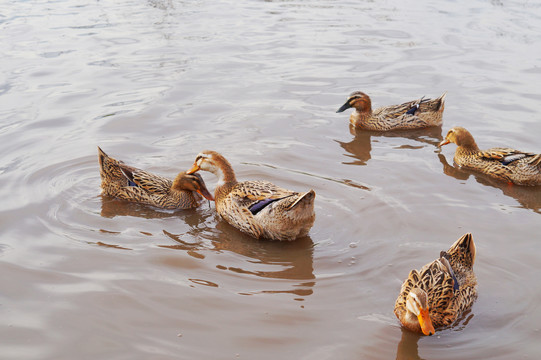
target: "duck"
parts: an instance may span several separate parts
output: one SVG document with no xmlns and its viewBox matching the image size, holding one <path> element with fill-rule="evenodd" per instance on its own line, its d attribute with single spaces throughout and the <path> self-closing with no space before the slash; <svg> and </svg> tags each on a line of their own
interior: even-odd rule
<svg viewBox="0 0 541 360">
<path fill-rule="evenodd" d="M 483 173 L 500 180 L 505 181 L 510 184 L 533 186 L 541 185 L 541 154 L 530 153 L 517 150 L 511 148 L 497 147 L 482 151 L 477 145 L 473 137 L 469 131 L 462 127 L 453 127 L 448 132 L 444 140 L 437 145 L 440 147 L 450 143 L 454 143 L 458 146 L 454 155 L 454 162 L 462 168 L 472 170 Z"/>
<path fill-rule="evenodd" d="M 257 180 L 238 182 L 232 166 L 224 156 L 215 151 L 205 150 L 198 154 L 192 167 L 187 173 L 192 174 L 198 171 L 208 171 L 219 177 L 214 193 L 216 211 L 225 221 L 242 232 L 254 238 L 284 241 L 291 241 L 307 235 L 315 220 L 314 202 L 316 193 L 312 189 L 307 192 L 298 192 L 282 188 L 270 182 Z"/>
<path fill-rule="evenodd" d="M 355 108 L 350 117 L 350 124 L 358 128 L 366 130 L 381 131 L 401 130 L 416 129 L 442 125 L 442 120 L 445 103 L 446 92 L 436 99 L 425 99 L 424 97 L 398 105 L 393 105 L 380 107 L 373 111 L 370 97 L 362 91 L 355 91 L 349 95 L 346 102 L 335 112 L 340 113 L 350 108 Z"/>
<path fill-rule="evenodd" d="M 173 181 L 169 179 L 128 165 L 107 155 L 102 149 L 98 146 L 98 156 L 100 171 L 102 194 L 133 202 L 150 205 L 165 209 L 185 209 L 197 207 L 202 197 L 212 201 L 213 197 L 209 192 L 201 176 L 197 174 L 188 174 L 184 171 L 179 173 Z"/>
<path fill-rule="evenodd" d="M 419 270 L 411 270 L 407 278 L 403 283 L 398 297 L 395 304 L 394 313 L 406 329 L 429 336 L 435 334 L 435 329 L 449 326 L 456 322 L 460 315 L 470 308 L 477 297 L 477 280 L 473 270 L 476 254 L 476 248 L 471 233 L 467 233 L 459 239 L 446 251 L 441 251 L 439 258 L 425 265 Z"/>
</svg>

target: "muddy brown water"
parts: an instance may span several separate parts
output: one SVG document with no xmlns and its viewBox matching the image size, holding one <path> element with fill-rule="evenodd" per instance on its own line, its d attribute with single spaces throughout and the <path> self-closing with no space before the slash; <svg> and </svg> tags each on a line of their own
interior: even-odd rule
<svg viewBox="0 0 541 360">
<path fill-rule="evenodd" d="M 541 153 L 541 87 L 541 6 L 534 2 L 510 1 L 262 1 L 60 1 L 52 2 L 5 2 L 1 10 L 0 158 L 0 359 L 23 359 L 535 359 L 540 357 L 541 289 L 541 189 L 508 186 L 453 167 L 454 144 L 439 150 L 436 145 L 452 125 L 468 127 L 481 147 L 508 146 Z M 165 211 L 100 196 L 96 145 L 115 158 L 169 177 L 190 166 L 199 150 L 214 149 L 226 155 L 241 179 L 265 179 L 291 189 L 316 191 L 316 222 L 308 237 L 291 243 L 256 241 L 231 228 L 215 214 L 213 203 L 188 211 Z M 402 330 L 392 311 L 401 283 L 412 268 L 420 268 L 466 232 L 472 232 L 479 252 L 475 266 L 479 284 L 479 299 L 456 326 L 424 338 Z M 388 134 L 350 131 L 346 113 L 334 113 L 354 89 L 368 92 L 375 107 L 448 92 L 443 128 Z M 212 173 L 203 174 L 210 189 L 217 183 Z"/>
</svg>

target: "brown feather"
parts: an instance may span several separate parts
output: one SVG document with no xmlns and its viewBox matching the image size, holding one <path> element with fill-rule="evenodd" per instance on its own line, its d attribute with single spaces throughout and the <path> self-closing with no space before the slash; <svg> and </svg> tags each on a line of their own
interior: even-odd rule
<svg viewBox="0 0 541 360">
<path fill-rule="evenodd" d="M 442 120 L 446 93 L 434 100 L 422 98 L 397 105 L 383 106 L 372 111 L 370 96 L 362 92 L 358 91 L 351 94 L 348 98 L 349 107 L 353 107 L 355 110 L 350 117 L 350 123 L 355 126 L 364 129 L 381 131 L 398 130 L 415 129 L 442 125 Z M 338 110 L 343 112 L 344 106 Z"/>
<path fill-rule="evenodd" d="M 227 222 L 241 231 L 255 238 L 264 238 L 276 240 L 292 240 L 307 235 L 315 220 L 314 203 L 315 194 L 312 190 L 306 193 L 301 193 L 282 188 L 267 181 L 251 181 L 237 182 L 234 172 L 229 162 L 220 154 L 214 151 L 205 150 L 197 156 L 192 169 L 196 171 L 201 170 L 212 172 L 219 177 L 219 183 L 215 190 L 216 210 Z M 260 207 L 255 215 L 248 209 L 263 200 L 271 200 L 264 207 Z"/>
<path fill-rule="evenodd" d="M 442 253 L 446 257 L 437 259 L 425 265 L 419 271 L 411 270 L 408 277 L 403 283 L 398 297 L 395 304 L 395 313 L 397 317 L 406 328 L 420 333 L 421 329 L 415 318 L 409 314 L 406 305 L 408 295 L 415 289 L 421 289 L 426 293 L 428 298 L 429 314 L 435 329 L 452 325 L 464 311 L 470 308 L 477 295 L 477 281 L 473 269 L 473 264 L 475 260 L 475 247 L 471 234 L 466 234 L 451 246 L 449 250 Z M 448 267 L 449 264 L 458 281 L 458 290 L 454 290 L 455 283 Z"/>
<path fill-rule="evenodd" d="M 541 154 L 537 154 L 508 148 L 497 147 L 482 151 L 477 146 L 473 137 L 465 128 L 459 127 L 454 127 L 447 133 L 445 141 L 439 145 L 443 145 L 449 142 L 453 142 L 458 146 L 455 152 L 454 160 L 457 165 L 463 168 L 480 172 L 488 175 L 494 178 L 519 185 L 531 185 L 529 186 L 541 185 Z"/>
<path fill-rule="evenodd" d="M 100 168 L 102 194 L 115 197 L 125 200 L 154 206 L 167 209 L 184 209 L 198 206 L 202 197 L 196 192 L 195 188 L 206 188 L 202 179 L 195 177 L 191 178 L 195 186 L 184 189 L 174 189 L 172 180 L 151 173 L 137 168 L 126 165 L 124 163 L 109 156 L 98 147 L 98 156 Z M 180 173 L 179 176 L 189 176 L 184 173 Z"/>
</svg>

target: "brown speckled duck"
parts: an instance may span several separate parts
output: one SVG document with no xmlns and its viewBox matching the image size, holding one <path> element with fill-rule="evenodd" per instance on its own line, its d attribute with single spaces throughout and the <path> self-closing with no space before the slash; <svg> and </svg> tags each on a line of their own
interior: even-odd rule
<svg viewBox="0 0 541 360">
<path fill-rule="evenodd" d="M 198 154 L 193 166 L 188 172 L 188 175 L 200 170 L 209 171 L 216 175 L 219 179 L 214 195 L 217 212 L 231 225 L 243 232 L 255 238 L 264 238 L 274 240 L 292 240 L 307 235 L 315 220 L 314 204 L 315 192 L 311 190 L 305 193 L 301 193 L 281 188 L 269 182 L 263 181 L 250 181 L 238 182 L 231 165 L 222 155 L 214 151 L 207 150 Z"/>
<path fill-rule="evenodd" d="M 208 191 L 201 177 L 197 174 L 189 175 L 184 172 L 179 173 L 174 181 L 127 165 L 122 162 L 108 156 L 102 149 L 98 147 L 102 194 L 119 198 L 125 200 L 154 206 L 166 209 L 184 209 L 196 207 L 202 199 L 199 194 L 210 200 L 214 200 L 212 196 Z"/>
<path fill-rule="evenodd" d="M 541 154 L 528 153 L 510 148 L 493 148 L 483 151 L 479 149 L 472 135 L 464 127 L 454 127 L 448 131 L 445 139 L 439 145 L 440 147 L 453 142 L 458 146 L 455 152 L 454 159 L 455 163 L 460 167 L 481 172 L 495 178 L 519 185 L 541 185 Z"/>
<path fill-rule="evenodd" d="M 371 99 L 368 95 L 360 91 L 351 93 L 344 105 L 337 110 L 337 113 L 342 112 L 349 108 L 355 108 L 350 117 L 350 123 L 359 128 L 367 130 L 383 131 L 415 129 L 442 125 L 442 118 L 446 93 L 442 94 L 439 98 L 432 100 L 423 98 L 398 105 L 384 106 L 372 111 Z"/>
<path fill-rule="evenodd" d="M 464 235 L 451 246 L 449 250 L 440 252 L 440 258 L 422 267 L 420 271 L 411 270 L 408 277 L 404 282 L 395 304 L 394 312 L 404 327 L 412 331 L 430 335 L 434 334 L 435 329 L 452 325 L 464 311 L 470 308 L 477 296 L 477 280 L 473 271 L 473 267 L 476 255 L 476 249 L 470 233 Z"/>
</svg>

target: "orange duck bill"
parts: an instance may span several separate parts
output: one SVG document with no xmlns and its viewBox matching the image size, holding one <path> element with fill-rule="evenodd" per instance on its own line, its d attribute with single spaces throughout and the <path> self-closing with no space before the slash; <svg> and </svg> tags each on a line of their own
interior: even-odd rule
<svg viewBox="0 0 541 360">
<path fill-rule="evenodd" d="M 199 169 L 200 171 L 200 167 L 196 164 L 194 164 L 191 169 L 186 172 L 188 174 L 192 174 L 198 171 Z"/>
<path fill-rule="evenodd" d="M 450 141 L 446 139 L 442 141 L 438 144 L 438 148 L 439 147 L 449 144 L 450 142 Z"/>
<path fill-rule="evenodd" d="M 420 309 L 420 312 L 418 316 L 418 320 L 421 327 L 421 329 L 424 335 L 426 335 L 430 336 L 434 334 L 435 330 L 432 324 L 432 322 L 430 318 L 428 308 L 424 309 Z"/>
</svg>

